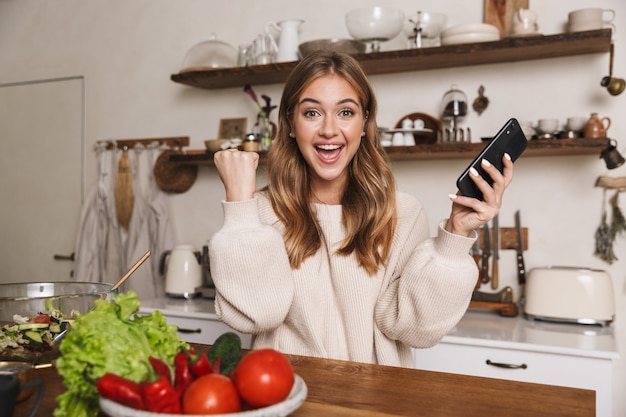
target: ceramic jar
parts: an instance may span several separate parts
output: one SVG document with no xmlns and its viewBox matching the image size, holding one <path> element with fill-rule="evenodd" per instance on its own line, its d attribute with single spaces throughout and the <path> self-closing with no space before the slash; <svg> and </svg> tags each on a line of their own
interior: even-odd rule
<svg viewBox="0 0 626 417">
<path fill-rule="evenodd" d="M 603 138 L 607 137 L 607 131 L 611 124 L 610 118 L 606 117 L 600 118 L 597 113 L 591 113 L 591 116 L 587 122 L 584 129 L 584 138 Z"/>
</svg>

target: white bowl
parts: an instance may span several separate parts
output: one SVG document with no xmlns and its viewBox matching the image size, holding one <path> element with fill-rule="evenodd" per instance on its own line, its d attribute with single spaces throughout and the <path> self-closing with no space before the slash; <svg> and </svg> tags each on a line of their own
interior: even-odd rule
<svg viewBox="0 0 626 417">
<path fill-rule="evenodd" d="M 404 12 L 396 8 L 375 6 L 377 7 L 372 7 L 356 9 L 349 12 L 345 15 L 345 20 L 348 31 L 354 39 L 366 42 L 373 41 L 387 41 L 392 39 L 401 33 L 404 24 L 405 18 Z"/>
<path fill-rule="evenodd" d="M 500 39 L 499 34 L 481 33 L 464 33 L 466 34 L 450 35 L 452 36 L 441 37 L 441 44 L 444 45 L 471 43 L 485 42 L 496 41 Z"/>
<path fill-rule="evenodd" d="M 266 407 L 234 413 L 225 414 L 203 415 L 199 417 L 284 417 L 289 415 L 300 407 L 307 397 L 308 389 L 303 379 L 298 375 L 296 375 L 294 385 L 288 397 L 282 402 Z M 99 401 L 101 409 L 107 415 L 111 417 L 188 417 L 188 415 L 178 414 L 165 414 L 139 410 L 125 406 L 116 402 L 100 397 Z"/>
<path fill-rule="evenodd" d="M 458 25 L 447 28 L 441 32 L 441 38 L 445 37 L 463 34 L 473 33 L 477 33 L 490 34 L 497 35 L 499 40 L 500 33 L 497 27 L 489 24 L 479 23 L 481 24 L 472 24 Z"/>
</svg>

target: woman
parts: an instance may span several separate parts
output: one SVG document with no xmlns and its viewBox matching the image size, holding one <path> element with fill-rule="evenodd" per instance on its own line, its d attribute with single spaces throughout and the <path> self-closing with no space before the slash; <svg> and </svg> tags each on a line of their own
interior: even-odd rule
<svg viewBox="0 0 626 417">
<path fill-rule="evenodd" d="M 396 192 L 393 175 L 378 136 L 376 120 L 377 105 L 372 88 L 357 61 L 345 54 L 321 52 L 304 57 L 286 80 L 279 110 L 277 135 L 267 156 L 268 185 L 257 193 L 256 186 L 257 153 L 229 150 L 217 152 L 214 161 L 225 187 L 224 225 L 210 240 L 211 273 L 217 289 L 216 312 L 223 321 L 236 330 L 254 335 L 253 348 L 271 347 L 287 353 L 407 367 L 413 366 L 410 347 L 431 347 L 457 324 L 466 310 L 477 278 L 477 268 L 468 251 L 476 238 L 475 230 L 498 214 L 504 190 L 512 180 L 513 167 L 510 159 L 505 158 L 503 174 L 485 160 L 483 166 L 495 182 L 492 187 L 474 171 L 473 179 L 484 195 L 484 201 L 451 194 L 452 206 L 450 217 L 441 223 L 436 237 L 430 238 L 427 217 L 421 204 L 409 194 Z"/>
</svg>

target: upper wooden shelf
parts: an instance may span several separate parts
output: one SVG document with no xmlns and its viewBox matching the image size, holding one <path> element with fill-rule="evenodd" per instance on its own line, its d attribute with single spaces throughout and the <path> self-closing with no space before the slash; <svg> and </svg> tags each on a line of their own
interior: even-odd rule
<svg viewBox="0 0 626 417">
<path fill-rule="evenodd" d="M 609 52 L 611 43 L 611 28 L 591 31 L 558 34 L 554 35 L 508 38 L 497 41 L 426 48 L 409 49 L 360 54 L 355 56 L 369 75 L 414 71 L 520 61 Z M 246 84 L 259 85 L 275 84 L 284 82 L 291 71 L 296 65 L 298 61 L 253 66 L 216 69 L 210 68 L 172 74 L 171 78 L 174 82 L 205 89 L 217 89 L 241 86 Z"/>
<path fill-rule="evenodd" d="M 486 144 L 482 143 L 426 144 L 411 146 L 387 147 L 386 151 L 392 161 L 415 160 L 472 159 L 473 159 Z M 531 140 L 522 157 L 553 156 L 594 155 L 599 155 L 601 151 L 609 145 L 609 139 L 599 139 L 578 138 L 574 139 Z M 214 166 L 213 157 L 214 153 L 207 150 L 189 150 L 182 154 L 170 154 L 170 160 L 181 164 Z M 259 152 L 261 164 L 265 161 L 266 152 Z"/>
</svg>

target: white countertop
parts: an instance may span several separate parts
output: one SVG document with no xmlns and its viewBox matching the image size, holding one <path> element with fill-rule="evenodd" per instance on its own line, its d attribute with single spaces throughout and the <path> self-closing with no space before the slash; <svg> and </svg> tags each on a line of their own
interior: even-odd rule
<svg viewBox="0 0 626 417">
<path fill-rule="evenodd" d="M 492 311 L 469 310 L 454 329 L 442 339 L 444 343 L 459 344 L 542 352 L 580 356 L 614 359 L 619 357 L 614 329 L 614 325 L 603 327 L 592 325 L 551 323 L 528 320 L 521 314 L 516 317 L 503 317 Z M 218 321 L 213 300 L 202 298 L 196 298 L 190 300 L 166 297 L 151 300 L 142 300 L 140 311 L 144 313 L 150 313 L 155 310 L 159 310 L 165 315 Z"/>
<path fill-rule="evenodd" d="M 194 318 L 210 320 L 219 320 L 216 315 L 215 311 L 214 300 L 202 298 L 189 299 L 165 297 L 166 296 L 151 300 L 141 300 L 140 312 L 145 313 L 150 313 L 156 310 L 160 310 L 163 314 L 171 316 L 176 316 L 188 318 Z"/>
<path fill-rule="evenodd" d="M 521 314 L 516 317 L 502 317 L 492 311 L 469 310 L 458 324 L 448 335 L 444 337 L 443 342 L 455 344 L 478 345 L 488 347 L 513 349 L 580 356 L 614 359 L 619 357 L 613 325 L 604 327 L 593 325 L 551 323 L 529 320 Z"/>
</svg>

